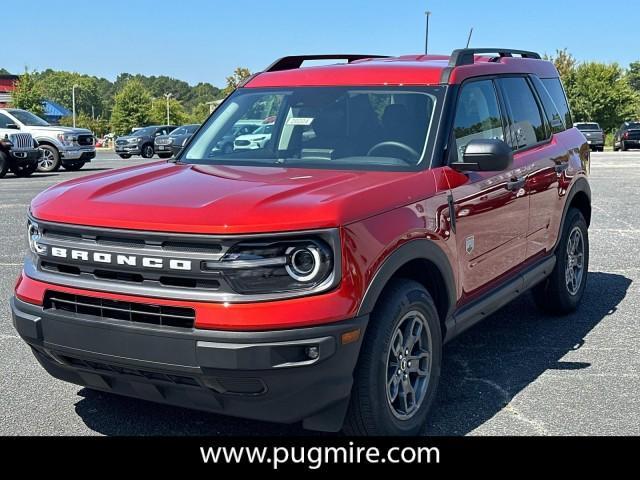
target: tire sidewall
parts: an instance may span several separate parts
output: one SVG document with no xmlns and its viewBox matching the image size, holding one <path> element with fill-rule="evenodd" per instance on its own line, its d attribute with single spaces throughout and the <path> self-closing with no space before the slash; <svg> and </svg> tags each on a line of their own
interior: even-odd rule
<svg viewBox="0 0 640 480">
<path fill-rule="evenodd" d="M 148 158 L 146 159 L 152 158 L 155 153 L 153 148 L 154 147 L 149 144 L 145 144 L 142 148 L 141 156 L 144 158 Z"/>
<path fill-rule="evenodd" d="M 572 310 L 576 308 L 580 302 L 587 284 L 589 261 L 589 247 L 588 228 L 585 219 L 579 210 L 572 208 L 569 212 L 565 224 L 560 245 L 556 256 L 558 280 L 562 289 L 563 286 L 562 296 L 567 308 Z M 567 263 L 567 254 L 566 250 L 569 237 L 570 234 L 577 225 L 580 229 L 582 234 L 584 251 L 583 256 L 583 275 L 581 284 L 576 294 L 572 295 L 569 291 L 566 285 L 565 274 L 565 270 Z"/>
<path fill-rule="evenodd" d="M 0 151 L 0 178 L 4 177 L 6 174 L 9 168 L 9 160 L 7 154 L 4 152 Z"/>
<path fill-rule="evenodd" d="M 373 350 L 371 365 L 366 373 L 371 380 L 370 387 L 371 405 L 373 412 L 378 419 L 380 434 L 416 435 L 424 426 L 429 409 L 435 397 L 440 374 L 442 352 L 440 323 L 433 302 L 422 286 L 414 282 L 406 282 L 412 287 L 405 291 L 403 298 L 384 299 L 380 307 L 372 316 L 371 321 L 381 322 L 367 343 L 367 347 Z M 426 395 L 417 413 L 410 419 L 402 421 L 394 416 L 388 403 L 386 388 L 387 360 L 390 342 L 397 327 L 404 315 L 413 310 L 418 310 L 423 314 L 429 326 L 432 343 L 432 365 Z"/>
</svg>

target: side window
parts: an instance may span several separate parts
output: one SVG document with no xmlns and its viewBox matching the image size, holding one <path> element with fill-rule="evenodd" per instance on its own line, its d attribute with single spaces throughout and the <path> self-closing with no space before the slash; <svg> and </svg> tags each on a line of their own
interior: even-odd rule
<svg viewBox="0 0 640 480">
<path fill-rule="evenodd" d="M 468 143 L 476 139 L 497 139 L 504 140 L 504 133 L 500 111 L 494 86 L 491 80 L 469 82 L 463 86 L 459 95 L 454 122 L 454 134 L 456 145 L 457 161 L 462 162 L 464 152 Z"/>
<path fill-rule="evenodd" d="M 11 123 L 15 123 L 10 118 L 5 115 L 0 113 L 0 128 L 7 128 L 7 124 Z"/>
<path fill-rule="evenodd" d="M 547 132 L 545 126 L 538 104 L 530 87 L 526 79 L 522 77 L 507 77 L 498 80 L 503 92 L 510 116 L 511 123 L 511 127 L 512 146 L 514 150 L 528 147 L 536 144 L 548 138 Z"/>
<path fill-rule="evenodd" d="M 564 120 L 559 111 L 559 110 L 551 96 L 542 82 L 537 76 L 530 76 L 531 79 L 542 103 L 548 121 L 551 127 L 552 133 L 559 133 L 565 130 Z"/>
<path fill-rule="evenodd" d="M 573 123 L 569 107 L 565 93 L 559 78 L 550 78 L 541 80 L 554 102 L 564 122 L 565 128 L 571 128 Z"/>
</svg>

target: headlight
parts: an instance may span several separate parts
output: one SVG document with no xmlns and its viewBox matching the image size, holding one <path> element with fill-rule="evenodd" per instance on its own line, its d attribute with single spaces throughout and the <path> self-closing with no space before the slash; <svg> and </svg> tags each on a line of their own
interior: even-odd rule
<svg viewBox="0 0 640 480">
<path fill-rule="evenodd" d="M 224 279 L 228 282 L 232 289 L 241 294 L 251 294 L 312 291 L 322 287 L 331 288 L 337 279 L 335 268 L 334 254 L 331 247 L 323 240 L 319 238 L 305 239 L 277 240 L 261 242 L 243 242 L 232 247 L 219 262 L 206 262 L 205 269 L 219 271 Z"/>
<path fill-rule="evenodd" d="M 71 145 L 75 142 L 77 141 L 77 136 L 72 134 L 58 134 L 57 137 L 59 141 L 65 145 Z"/>
<path fill-rule="evenodd" d="M 41 254 L 46 253 L 46 246 L 40 244 L 41 232 L 40 228 L 37 223 L 31 220 L 28 220 L 27 227 L 28 242 L 31 252 L 37 254 Z"/>
<path fill-rule="evenodd" d="M 138 137 L 137 140 L 138 144 L 139 143 L 143 141 L 143 138 L 142 137 Z"/>
<path fill-rule="evenodd" d="M 252 141 L 257 142 L 261 141 L 266 139 L 266 137 L 259 137 L 257 138 L 253 138 Z"/>
</svg>

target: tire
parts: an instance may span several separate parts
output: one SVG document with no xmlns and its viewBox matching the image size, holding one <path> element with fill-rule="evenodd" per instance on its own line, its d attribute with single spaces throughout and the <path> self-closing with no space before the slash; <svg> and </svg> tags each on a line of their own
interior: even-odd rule
<svg viewBox="0 0 640 480">
<path fill-rule="evenodd" d="M 119 154 L 119 156 L 123 159 L 127 159 L 131 158 L 131 155 L 129 154 Z"/>
<path fill-rule="evenodd" d="M 39 163 L 35 162 L 24 166 L 15 166 L 11 167 L 11 171 L 13 172 L 16 177 L 28 177 L 32 175 L 38 168 L 38 164 Z"/>
<path fill-rule="evenodd" d="M 172 154 L 168 153 L 159 153 L 158 156 L 163 159 L 171 158 Z"/>
<path fill-rule="evenodd" d="M 614 138 L 613 145 L 613 151 L 616 152 L 620 149 L 617 146 L 616 148 L 616 143 Z"/>
<path fill-rule="evenodd" d="M 55 147 L 46 144 L 39 147 L 42 152 L 42 155 L 39 161 L 37 170 L 40 172 L 46 172 L 46 173 L 58 171 L 60 167 L 60 155 L 58 151 Z"/>
<path fill-rule="evenodd" d="M 621 140 L 620 145 L 620 149 L 623 151 L 627 151 L 628 149 L 625 144 L 625 142 Z"/>
<path fill-rule="evenodd" d="M 228 154 L 233 153 L 234 149 L 232 144 L 225 144 L 223 148 L 223 154 Z"/>
<path fill-rule="evenodd" d="M 533 288 L 532 293 L 537 306 L 543 311 L 554 314 L 566 314 L 576 310 L 582 298 L 586 285 L 588 275 L 589 255 L 589 245 L 587 224 L 581 212 L 575 208 L 570 208 L 565 220 L 559 245 L 556 249 L 556 264 L 550 276 L 545 280 Z M 575 265 L 571 267 L 572 274 L 569 273 L 569 266 L 570 259 Z M 580 243 L 575 243 L 577 237 Z M 570 253 L 573 249 L 574 255 Z"/>
<path fill-rule="evenodd" d="M 63 163 L 63 167 L 68 171 L 78 171 L 83 168 L 86 163 L 85 161 L 72 161 L 74 162 Z"/>
<path fill-rule="evenodd" d="M 442 336 L 439 318 L 433 299 L 421 284 L 410 280 L 398 279 L 391 282 L 386 288 L 371 316 L 354 376 L 354 382 L 349 408 L 344 426 L 345 433 L 352 435 L 417 435 L 424 426 L 429 409 L 435 397 L 440 375 L 442 351 Z M 419 325 L 421 329 L 420 342 L 414 342 L 410 358 L 403 354 L 403 361 L 394 351 L 406 354 L 406 343 L 403 347 L 400 340 L 409 339 L 408 332 Z M 402 400 L 411 397 L 401 393 L 409 390 L 404 386 L 406 378 L 414 390 L 413 401 L 406 403 Z M 415 359 L 417 351 L 430 352 L 411 367 L 411 358 Z M 422 375 L 412 370 L 419 370 L 421 365 L 425 367 Z M 388 381 L 395 381 L 395 387 L 388 387 Z M 397 336 L 403 328 L 405 335 Z"/>
<path fill-rule="evenodd" d="M 142 147 L 141 152 L 141 156 L 144 158 L 149 159 L 153 157 L 154 153 L 154 149 L 153 145 L 149 144 L 147 144 Z"/>
<path fill-rule="evenodd" d="M 1 151 L 0 152 L 0 178 L 3 178 L 6 174 L 9 169 L 9 159 L 6 153 Z"/>
</svg>

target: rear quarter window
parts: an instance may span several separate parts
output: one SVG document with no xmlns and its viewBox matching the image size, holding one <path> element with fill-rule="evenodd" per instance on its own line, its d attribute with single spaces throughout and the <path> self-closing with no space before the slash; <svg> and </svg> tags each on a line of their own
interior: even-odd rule
<svg viewBox="0 0 640 480">
<path fill-rule="evenodd" d="M 549 78 L 541 80 L 543 84 L 553 100 L 558 110 L 564 121 L 565 128 L 571 128 L 573 122 L 566 96 L 561 82 L 559 78 Z"/>
<path fill-rule="evenodd" d="M 504 96 L 511 122 L 511 136 L 512 146 L 514 150 L 530 147 L 545 140 L 549 137 L 541 111 L 527 80 L 523 77 L 505 77 L 498 80 Z"/>
<path fill-rule="evenodd" d="M 559 133 L 566 130 L 565 123 L 566 119 L 560 112 L 556 104 L 547 89 L 539 78 L 535 76 L 531 76 L 532 82 L 537 92 L 543 106 L 544 111 L 552 131 L 552 133 Z"/>
</svg>

